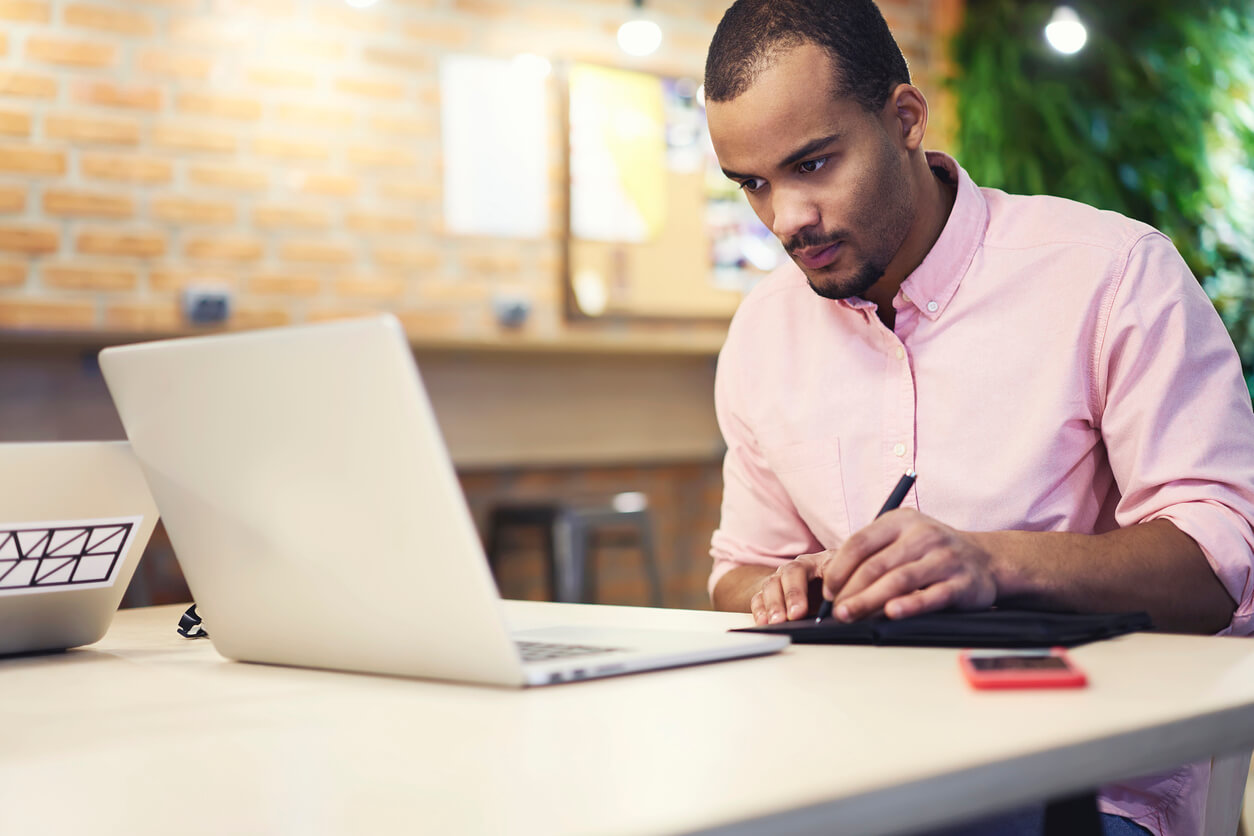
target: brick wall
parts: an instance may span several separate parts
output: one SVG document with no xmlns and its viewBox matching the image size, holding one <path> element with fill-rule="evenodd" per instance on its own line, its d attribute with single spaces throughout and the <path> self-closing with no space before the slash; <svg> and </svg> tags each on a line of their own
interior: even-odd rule
<svg viewBox="0 0 1254 836">
<path fill-rule="evenodd" d="M 440 56 L 454 52 L 509 56 L 523 51 L 699 77 L 707 44 L 725 0 L 652 0 L 647 4 L 666 30 L 663 49 L 648 61 L 626 61 L 613 37 L 628 8 L 628 0 L 384 0 L 363 10 L 330 0 L 0 0 L 0 328 L 161 333 L 180 329 L 179 290 L 190 282 L 214 281 L 230 287 L 236 298 L 234 325 L 247 328 L 383 309 L 397 311 L 416 338 L 491 338 L 497 330 L 489 300 L 502 291 L 531 298 L 534 310 L 527 327 L 541 336 L 562 335 L 560 199 L 554 201 L 549 237 L 508 242 L 450 237 L 442 233 L 437 69 Z M 959 0 L 883 0 L 882 6 L 925 88 L 938 64 L 937 35 Z M 563 165 L 556 140 L 551 165 L 555 194 L 560 193 Z"/>
<path fill-rule="evenodd" d="M 613 40 L 628 0 L 387 0 L 358 11 L 337 0 L 0 0 L 0 330 L 141 333 L 179 331 L 178 293 L 190 282 L 223 282 L 235 293 L 234 327 L 253 327 L 376 310 L 395 310 L 417 340 L 492 340 L 498 335 L 489 302 L 497 292 L 528 296 L 534 308 L 526 329 L 542 337 L 570 339 L 573 329 L 562 320 L 560 199 L 554 202 L 548 238 L 508 243 L 443 234 L 436 67 L 449 52 L 507 56 L 522 52 L 697 77 L 725 0 L 648 0 L 667 35 L 661 53 L 645 62 L 624 60 Z M 708 538 L 717 521 L 721 478 L 712 453 L 688 463 L 643 463 L 639 465 L 477 466 L 461 475 L 481 531 L 495 502 L 597 497 L 635 489 L 650 498 L 667 606 L 704 606 Z M 57 345 L 0 343 L 0 440 L 117 437 L 120 429 L 98 375 L 90 368 L 91 340 L 85 354 Z M 933 103 L 932 147 L 945 147 L 949 111 L 934 79 L 941 64 L 938 34 L 952 28 L 961 0 L 881 0 L 919 82 Z M 631 537 L 611 532 L 598 552 L 600 601 L 645 604 L 646 591 Z M 163 535 L 158 534 L 126 599 L 130 605 L 185 600 L 188 595 Z M 505 542 L 499 582 L 509 597 L 539 597 L 545 590 L 536 532 L 516 532 Z M 615 324 L 615 329 L 651 339 L 664 331 L 714 346 L 695 324 Z M 554 193 L 560 193 L 564 164 L 555 149 L 551 165 Z M 673 387 L 655 385 L 637 396 L 675 398 Z M 692 385 L 690 396 L 709 408 L 706 388 Z M 501 364 L 503 355 L 486 353 L 473 362 Z"/>
</svg>

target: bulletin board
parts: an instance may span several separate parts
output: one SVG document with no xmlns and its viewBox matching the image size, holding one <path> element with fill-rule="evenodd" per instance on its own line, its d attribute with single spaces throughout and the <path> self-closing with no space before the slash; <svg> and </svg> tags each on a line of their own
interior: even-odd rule
<svg viewBox="0 0 1254 836">
<path fill-rule="evenodd" d="M 617 318 L 728 320 L 745 293 L 785 257 L 774 238 L 758 220 L 738 190 L 720 171 L 710 143 L 695 81 L 585 64 L 573 64 L 566 69 L 565 99 L 568 175 L 566 277 L 567 314 L 576 319 Z"/>
</svg>

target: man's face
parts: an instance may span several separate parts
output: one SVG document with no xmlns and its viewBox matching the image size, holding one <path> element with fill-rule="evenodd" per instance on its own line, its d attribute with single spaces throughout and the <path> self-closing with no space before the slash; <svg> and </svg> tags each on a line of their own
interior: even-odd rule
<svg viewBox="0 0 1254 836">
<path fill-rule="evenodd" d="M 903 243 L 916 215 L 906 153 L 891 101 L 881 114 L 869 113 L 853 99 L 836 95 L 832 60 L 822 48 L 806 43 L 781 54 L 745 93 L 727 102 L 707 102 L 709 130 L 720 165 L 730 178 L 739 183 L 760 220 L 773 231 L 819 295 L 834 299 L 863 296 L 881 277 Z"/>
</svg>

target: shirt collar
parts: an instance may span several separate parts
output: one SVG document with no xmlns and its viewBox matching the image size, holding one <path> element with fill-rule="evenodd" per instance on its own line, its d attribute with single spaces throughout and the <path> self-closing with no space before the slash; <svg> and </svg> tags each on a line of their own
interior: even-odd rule
<svg viewBox="0 0 1254 836">
<path fill-rule="evenodd" d="M 983 194 L 963 168 L 951 157 L 943 153 L 928 151 L 925 156 L 930 167 L 943 169 L 958 184 L 956 200 L 939 238 L 917 268 L 902 282 L 901 293 L 927 318 L 935 320 L 942 314 L 957 289 L 984 237 L 989 217 L 989 211 Z"/>
</svg>

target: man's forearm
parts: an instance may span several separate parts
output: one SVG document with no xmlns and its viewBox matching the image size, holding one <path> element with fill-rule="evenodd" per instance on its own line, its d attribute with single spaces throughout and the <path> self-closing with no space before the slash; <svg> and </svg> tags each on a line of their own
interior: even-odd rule
<svg viewBox="0 0 1254 836">
<path fill-rule="evenodd" d="M 1158 628 L 1175 632 L 1214 633 L 1228 626 L 1236 606 L 1213 571 L 1197 543 L 1166 520 L 1157 520 L 1099 535 L 1007 531 L 970 534 L 993 558 L 993 571 L 1000 604 L 1079 612 L 1147 610 Z"/>
<path fill-rule="evenodd" d="M 712 602 L 714 610 L 741 612 L 748 612 L 750 608 L 750 599 L 760 588 L 763 580 L 775 571 L 770 567 L 753 564 L 745 564 L 733 568 L 720 578 L 712 592 Z"/>
<path fill-rule="evenodd" d="M 1020 531 L 974 532 L 962 534 L 986 555 L 998 604 L 1051 610 L 1082 612 L 1147 611 L 1158 628 L 1175 632 L 1214 633 L 1228 626 L 1236 607 L 1196 543 L 1167 520 L 1158 520 L 1099 535 Z M 711 599 L 715 610 L 749 611 L 751 599 L 774 569 L 748 563 L 726 572 L 716 585 Z"/>
</svg>

